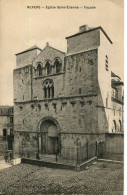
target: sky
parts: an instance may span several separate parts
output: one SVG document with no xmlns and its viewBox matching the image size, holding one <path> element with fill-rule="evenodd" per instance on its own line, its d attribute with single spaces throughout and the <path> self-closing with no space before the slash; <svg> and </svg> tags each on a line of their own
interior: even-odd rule
<svg viewBox="0 0 127 195">
<path fill-rule="evenodd" d="M 67 43 L 65 37 L 77 33 L 79 30 L 79 26 L 86 24 L 90 27 L 102 26 L 106 32 L 113 42 L 112 49 L 113 47 L 111 63 L 110 63 L 112 71 L 119 75 L 123 81 L 124 53 L 124 47 L 123 49 L 124 38 L 123 34 L 124 28 L 124 9 L 122 0 L 76 0 L 11 0 L 0 0 L 0 105 L 13 105 L 13 69 L 16 68 L 16 58 L 15 54 L 19 52 L 23 51 L 32 46 L 36 44 L 38 46 L 43 49 L 49 41 L 49 45 L 58 49 L 62 51 L 66 52 L 67 47 Z M 39 6 L 43 7 L 48 6 L 62 6 L 66 5 L 73 6 L 95 6 L 97 9 L 75 9 L 71 10 L 61 9 L 44 9 L 46 8 L 38 9 L 29 9 L 26 7 L 31 5 L 34 6 Z"/>
</svg>

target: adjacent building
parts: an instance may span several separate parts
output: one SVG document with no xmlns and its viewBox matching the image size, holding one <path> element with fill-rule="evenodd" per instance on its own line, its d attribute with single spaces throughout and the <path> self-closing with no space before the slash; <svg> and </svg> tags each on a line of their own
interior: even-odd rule
<svg viewBox="0 0 127 195">
<path fill-rule="evenodd" d="M 13 106 L 0 106 L 0 155 L 4 155 L 3 154 L 6 148 L 6 150 L 12 150 L 12 141 L 9 139 L 12 134 L 13 136 L 13 119 L 14 115 L 13 110 Z"/>
</svg>

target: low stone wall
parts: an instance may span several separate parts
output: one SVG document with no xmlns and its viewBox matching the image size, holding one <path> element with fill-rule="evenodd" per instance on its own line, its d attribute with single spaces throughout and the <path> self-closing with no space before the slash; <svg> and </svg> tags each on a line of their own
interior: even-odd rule
<svg viewBox="0 0 127 195">
<path fill-rule="evenodd" d="M 32 164 L 33 165 L 45 167 L 63 169 L 76 170 L 76 166 L 74 165 L 69 165 L 60 163 L 56 163 L 43 161 L 32 159 L 22 158 L 21 161 L 21 163 Z"/>
<path fill-rule="evenodd" d="M 124 134 L 122 133 L 108 133 L 105 135 L 106 141 L 106 152 L 108 153 L 123 154 L 124 154 Z"/>
<path fill-rule="evenodd" d="M 119 161 L 123 161 L 124 153 L 124 134 L 122 133 L 106 133 L 105 136 L 105 140 L 99 141 L 97 143 L 97 157 L 99 158 L 113 160 Z"/>
</svg>

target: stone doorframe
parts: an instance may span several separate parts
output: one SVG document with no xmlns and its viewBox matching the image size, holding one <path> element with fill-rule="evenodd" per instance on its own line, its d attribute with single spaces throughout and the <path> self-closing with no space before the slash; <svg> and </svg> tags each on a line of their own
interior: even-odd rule
<svg viewBox="0 0 127 195">
<path fill-rule="evenodd" d="M 47 116 L 47 117 L 42 118 L 39 122 L 38 127 L 38 134 L 37 132 L 38 136 L 38 153 L 41 153 L 42 152 L 42 148 L 40 147 L 43 147 L 39 144 L 42 143 L 42 139 L 41 135 L 44 133 L 47 133 L 45 131 L 41 131 L 41 126 L 45 125 L 43 126 L 48 127 L 48 123 L 49 125 L 52 124 L 50 125 L 54 124 L 56 126 L 58 135 L 58 141 L 57 139 L 58 149 L 59 153 L 62 153 L 60 152 L 61 150 L 61 146 L 60 148 L 61 144 L 61 143 L 60 139 L 61 140 L 60 136 L 61 138 L 60 133 L 61 130 L 59 124 L 55 118 Z M 46 150 L 46 154 L 47 152 L 48 147 Z M 47 138 L 46 139 L 47 141 Z"/>
</svg>

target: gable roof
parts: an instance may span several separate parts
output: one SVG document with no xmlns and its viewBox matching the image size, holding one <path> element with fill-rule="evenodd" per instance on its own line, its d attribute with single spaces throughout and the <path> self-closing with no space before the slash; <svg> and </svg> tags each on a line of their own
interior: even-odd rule
<svg viewBox="0 0 127 195">
<path fill-rule="evenodd" d="M 113 43 L 107 34 L 101 26 L 98 27 L 94 28 L 91 28 L 88 30 L 81 32 L 75 34 L 67 37 L 65 38 L 67 39 L 80 35 L 86 33 L 99 29 L 100 29 L 109 41 L 112 45 Z"/>
<path fill-rule="evenodd" d="M 62 51 L 52 47 L 50 45 L 46 45 L 46 46 L 42 51 L 41 53 L 48 47 L 57 51 L 61 53 L 66 54 L 66 53 Z"/>
<path fill-rule="evenodd" d="M 50 46 L 49 47 L 49 43 L 46 43 L 46 45 L 36 57 L 33 61 L 33 63 L 35 63 L 39 57 L 41 55 L 42 55 L 43 52 L 48 48 L 49 48 L 58 52 L 65 56 L 66 54 L 66 53 L 57 49 Z"/>
<path fill-rule="evenodd" d="M 50 48 L 59 52 L 65 55 L 66 53 L 57 49 L 50 46 L 49 45 L 48 43 L 41 51 L 39 54 L 39 55 L 37 55 L 37 58 L 36 56 L 35 61 L 38 57 L 40 55 L 41 55 L 43 51 L 47 48 Z"/>
<path fill-rule="evenodd" d="M 29 48 L 28 49 L 14 55 L 18 55 L 29 51 L 36 49 L 40 49 L 38 50 L 42 51 L 42 49 L 35 45 Z"/>
</svg>

